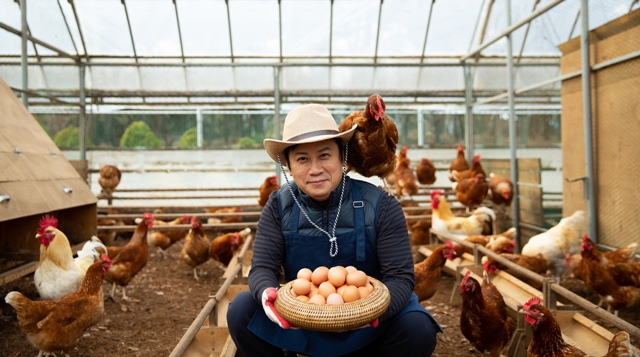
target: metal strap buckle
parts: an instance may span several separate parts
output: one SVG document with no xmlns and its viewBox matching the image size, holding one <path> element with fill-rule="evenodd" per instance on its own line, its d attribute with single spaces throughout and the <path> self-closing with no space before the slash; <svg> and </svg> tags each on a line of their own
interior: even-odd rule
<svg viewBox="0 0 640 357">
<path fill-rule="evenodd" d="M 364 206 L 364 202 L 362 201 L 354 201 L 353 203 L 353 207 L 356 208 L 363 208 Z"/>
</svg>

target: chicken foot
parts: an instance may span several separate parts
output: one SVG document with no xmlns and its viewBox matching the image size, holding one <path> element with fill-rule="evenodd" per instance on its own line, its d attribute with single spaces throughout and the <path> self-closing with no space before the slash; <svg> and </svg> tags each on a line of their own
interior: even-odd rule
<svg viewBox="0 0 640 357">
<path fill-rule="evenodd" d="M 199 281 L 199 279 L 196 268 L 193 269 L 194 277 L 197 281 L 198 279 Z"/>
</svg>

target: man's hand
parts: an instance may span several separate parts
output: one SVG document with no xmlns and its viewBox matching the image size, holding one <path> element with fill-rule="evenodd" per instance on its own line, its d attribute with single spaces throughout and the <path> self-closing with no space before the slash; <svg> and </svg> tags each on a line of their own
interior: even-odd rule
<svg viewBox="0 0 640 357">
<path fill-rule="evenodd" d="M 277 311 L 275 307 L 274 302 L 277 297 L 277 289 L 272 287 L 265 290 L 262 295 L 262 303 L 265 313 L 270 320 L 275 323 L 279 325 L 281 328 L 286 329 L 290 328 L 290 323 L 280 316 Z"/>
</svg>

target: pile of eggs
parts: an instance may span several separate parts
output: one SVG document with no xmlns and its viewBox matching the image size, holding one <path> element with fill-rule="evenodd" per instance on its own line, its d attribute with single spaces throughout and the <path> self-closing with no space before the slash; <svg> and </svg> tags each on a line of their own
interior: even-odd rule
<svg viewBox="0 0 640 357">
<path fill-rule="evenodd" d="M 367 297 L 373 290 L 373 286 L 369 281 L 368 276 L 362 271 L 352 266 L 345 267 L 339 266 L 328 268 L 324 266 L 320 266 L 313 271 L 307 268 L 300 269 L 297 275 L 297 279 L 293 280 L 291 287 L 291 292 L 294 297 L 303 301 L 320 305 L 330 305 L 341 304 L 355 301 Z"/>
</svg>

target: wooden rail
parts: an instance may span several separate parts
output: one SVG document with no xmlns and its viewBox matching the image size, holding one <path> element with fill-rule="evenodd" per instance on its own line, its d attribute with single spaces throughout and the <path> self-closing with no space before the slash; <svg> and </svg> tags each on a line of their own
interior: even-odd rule
<svg viewBox="0 0 640 357">
<path fill-rule="evenodd" d="M 257 222 L 239 222 L 237 223 L 230 223 L 208 224 L 201 224 L 205 230 L 240 230 L 246 228 L 257 229 Z M 136 230 L 137 225 L 123 225 L 119 226 L 98 226 L 96 230 L 100 231 L 127 232 L 132 232 Z M 177 225 L 173 225 L 159 226 L 150 229 L 164 231 L 183 230 L 187 230 L 191 228 L 191 224 L 181 224 Z"/>
<path fill-rule="evenodd" d="M 447 233 L 431 230 L 432 243 L 449 240 L 474 248 L 474 255 L 464 254 L 462 258 L 447 262 L 445 271 L 454 274 L 458 282 L 467 269 L 471 270 L 476 279 L 481 279 L 482 268 L 479 264 L 483 254 L 491 257 L 508 268 L 509 272 L 501 271 L 489 278 L 502 294 L 513 315 L 530 297 L 535 296 L 541 299 L 548 309 L 558 311 L 558 319 L 560 324 L 577 324 L 579 327 L 562 329 L 563 335 L 567 341 L 572 341 L 590 355 L 603 355 L 607 352 L 608 344 L 614 334 L 606 330 L 576 311 L 570 311 L 568 318 L 567 313 L 572 307 L 563 305 L 557 301 L 557 295 L 561 296 L 592 314 L 637 338 L 640 338 L 640 328 L 632 325 L 626 321 L 606 311 L 557 284 L 555 279 L 545 278 L 501 257 L 501 256 L 478 244 L 471 244 Z M 517 278 L 512 273 L 517 274 L 542 284 L 542 291 L 537 290 Z M 428 249 L 420 246 L 419 250 L 422 254 L 429 253 Z M 454 286 L 454 292 L 457 292 L 457 286 Z M 523 335 L 527 335 L 524 331 L 520 331 Z M 526 351 L 527 341 L 524 347 Z"/>
<path fill-rule="evenodd" d="M 249 248 L 253 241 L 253 234 L 250 234 L 245 241 L 240 252 L 236 257 L 238 263 L 227 268 L 231 270 L 230 272 L 225 271 L 227 278 L 220 287 L 215 296 L 208 300 L 208 301 L 200 312 L 196 317 L 186 332 L 171 353 L 169 357 L 181 357 L 192 342 L 205 321 L 209 318 L 209 324 L 212 324 L 211 318 L 213 310 L 222 299 L 231 285 L 242 270 L 243 266 L 242 261 Z M 227 346 L 227 349 L 233 349 L 235 353 L 235 347 Z"/>
</svg>

